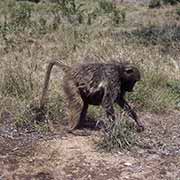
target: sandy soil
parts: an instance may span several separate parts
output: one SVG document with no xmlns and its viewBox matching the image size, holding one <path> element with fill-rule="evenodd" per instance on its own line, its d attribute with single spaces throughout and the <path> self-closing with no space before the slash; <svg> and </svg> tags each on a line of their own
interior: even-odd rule
<svg viewBox="0 0 180 180">
<path fill-rule="evenodd" d="M 76 136 L 66 133 L 63 128 L 57 129 L 55 134 L 48 134 L 44 135 L 33 132 L 34 133 L 23 133 L 19 134 L 16 132 L 10 134 L 5 131 L 7 127 L 2 125 L 0 131 L 0 180 L 122 180 L 180 180 L 180 174 L 180 111 L 174 111 L 173 112 L 159 115 L 147 113 L 141 113 L 141 118 L 146 127 L 146 131 L 142 133 L 138 134 L 142 146 L 135 147 L 130 151 L 119 152 L 113 153 L 109 153 L 98 151 L 94 142 L 99 138 L 99 131 L 89 130 L 90 135 L 86 136 Z"/>
</svg>

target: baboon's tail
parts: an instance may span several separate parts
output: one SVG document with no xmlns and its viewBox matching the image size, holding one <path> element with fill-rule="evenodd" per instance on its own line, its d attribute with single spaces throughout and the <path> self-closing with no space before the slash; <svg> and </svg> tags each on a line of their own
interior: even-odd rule
<svg viewBox="0 0 180 180">
<path fill-rule="evenodd" d="M 47 98 L 46 99 L 48 87 L 50 78 L 51 71 L 54 65 L 58 66 L 65 72 L 66 72 L 71 69 L 70 68 L 69 66 L 64 64 L 63 62 L 59 62 L 59 61 L 54 60 L 52 61 L 48 64 L 46 73 L 45 78 L 43 89 L 42 94 L 42 96 L 40 100 L 40 107 L 41 109 L 45 107 L 44 106 L 46 102 Z"/>
</svg>

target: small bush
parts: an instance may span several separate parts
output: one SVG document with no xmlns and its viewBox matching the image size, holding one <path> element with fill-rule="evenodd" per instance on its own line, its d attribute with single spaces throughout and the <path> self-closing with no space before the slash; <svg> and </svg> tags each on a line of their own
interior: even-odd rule
<svg viewBox="0 0 180 180">
<path fill-rule="evenodd" d="M 119 10 L 115 8 L 114 8 L 113 12 L 113 16 L 112 19 L 115 25 L 117 25 L 121 23 L 124 23 L 126 19 L 126 11 L 124 10 Z"/>
<path fill-rule="evenodd" d="M 176 10 L 176 14 L 180 16 L 180 8 L 177 8 Z"/>
<path fill-rule="evenodd" d="M 180 108 L 180 80 L 169 80 L 167 83 L 167 87 L 169 88 L 171 92 L 177 96 L 176 101 L 176 107 L 179 108 Z"/>
<path fill-rule="evenodd" d="M 7 66 L 7 69 L 5 69 L 3 78 L 3 82 L 1 82 L 1 87 L 0 91 L 6 96 L 10 96 L 26 98 L 30 98 L 31 93 L 33 90 L 33 83 L 31 77 L 28 73 L 23 70 L 22 66 L 19 65 L 17 68 L 17 69 L 13 67 L 13 69 L 11 66 Z"/>
<path fill-rule="evenodd" d="M 142 81 L 138 83 L 135 90 L 135 92 L 129 95 L 130 100 L 131 100 L 136 103 L 139 108 L 147 110 L 152 112 L 156 112 L 167 111 L 165 110 L 170 109 L 174 108 L 178 97 L 178 93 L 176 91 L 176 93 L 168 88 L 167 87 L 168 78 L 162 74 L 161 73 L 153 72 L 146 72 L 146 74 Z"/>
<path fill-rule="evenodd" d="M 98 144 L 99 147 L 104 149 L 108 151 L 121 150 L 130 150 L 130 148 L 134 145 L 135 145 L 136 140 L 134 124 L 130 123 L 130 122 L 123 112 L 120 118 L 115 121 L 106 121 L 104 122 L 104 126 L 102 129 L 102 138 Z"/>
<path fill-rule="evenodd" d="M 179 94 L 180 97 L 180 80 L 169 80 L 167 83 L 167 87 L 168 87 L 175 93 Z"/>
<path fill-rule="evenodd" d="M 24 105 L 23 108 L 21 103 L 19 107 L 19 108 L 16 109 L 16 113 L 14 117 L 15 123 L 16 128 L 20 130 L 31 131 L 45 132 L 48 131 L 49 127 L 48 126 L 48 119 L 47 121 L 48 116 L 45 111 L 41 110 L 38 108 L 38 104 L 35 105 L 35 103 L 31 104 L 30 105 L 28 101 L 24 101 Z"/>
<path fill-rule="evenodd" d="M 166 4 L 174 5 L 178 3 L 179 1 L 180 3 L 180 0 L 162 0 L 163 3 Z"/>
<path fill-rule="evenodd" d="M 50 120 L 55 122 L 61 120 L 61 123 L 64 123 L 63 120 L 65 116 L 65 112 L 64 103 L 63 97 L 58 94 L 57 96 L 57 94 L 53 94 L 49 99 L 48 104 L 47 102 L 47 106 L 48 112 L 47 110 L 48 119 L 50 119 Z"/>
<path fill-rule="evenodd" d="M 159 8 L 161 5 L 161 0 L 151 0 L 149 4 L 149 8 Z"/>
<path fill-rule="evenodd" d="M 105 13 L 111 13 L 112 12 L 114 7 L 113 8 L 113 4 L 112 1 L 106 0 L 100 0 L 99 2 L 99 6 L 104 12 Z"/>
<path fill-rule="evenodd" d="M 12 12 L 11 19 L 12 17 L 14 24 L 15 22 L 15 25 L 20 27 L 24 30 L 25 28 L 30 26 L 31 25 L 31 21 L 30 19 L 32 14 L 33 8 L 34 7 L 30 4 L 25 2 L 23 3 L 21 3 L 16 6 L 13 13 Z"/>
<path fill-rule="evenodd" d="M 136 41 L 145 45 L 155 45 L 159 44 L 166 45 L 173 42 L 180 42 L 180 26 L 176 25 L 170 25 L 156 26 L 142 27 L 142 28 L 131 32 L 126 34 L 129 38 L 131 38 Z"/>
<path fill-rule="evenodd" d="M 37 3 L 38 3 L 42 0 L 15 0 L 18 1 L 27 1 Z"/>
</svg>

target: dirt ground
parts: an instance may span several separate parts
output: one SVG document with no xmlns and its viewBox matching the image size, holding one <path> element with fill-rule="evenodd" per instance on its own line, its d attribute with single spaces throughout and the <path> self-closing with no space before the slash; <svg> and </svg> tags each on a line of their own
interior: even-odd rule
<svg viewBox="0 0 180 180">
<path fill-rule="evenodd" d="M 146 127 L 145 132 L 138 134 L 142 146 L 135 147 L 130 151 L 111 153 L 98 151 L 94 142 L 99 136 L 100 131 L 88 130 L 90 134 L 87 136 L 75 136 L 71 134 L 67 134 L 62 128 L 56 130 L 56 133 L 43 135 L 35 132 L 27 133 L 20 133 L 14 130 L 10 129 L 11 125 L 2 124 L 0 130 L 0 180 L 146 180 L 180 180 L 180 111 L 174 111 L 169 113 L 161 114 L 140 113 L 141 118 Z M 2 118 L 7 118 L 9 114 L 5 114 Z"/>
</svg>

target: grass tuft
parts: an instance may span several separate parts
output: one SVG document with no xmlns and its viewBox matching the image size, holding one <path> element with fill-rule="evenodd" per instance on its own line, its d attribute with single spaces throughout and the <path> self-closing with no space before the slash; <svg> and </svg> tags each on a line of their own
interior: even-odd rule
<svg viewBox="0 0 180 180">
<path fill-rule="evenodd" d="M 135 145 L 136 139 L 136 131 L 133 123 L 130 122 L 127 117 L 124 113 L 121 113 L 121 117 L 117 119 L 117 120 L 113 122 L 107 121 L 104 122 L 104 126 L 102 129 L 102 137 L 100 141 L 98 143 L 98 147 L 101 148 L 105 149 L 105 150 L 110 152 L 118 150 L 130 150 L 133 145 Z"/>
</svg>

